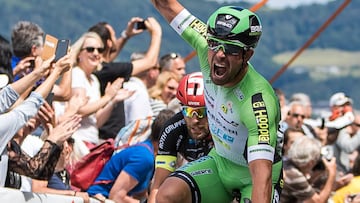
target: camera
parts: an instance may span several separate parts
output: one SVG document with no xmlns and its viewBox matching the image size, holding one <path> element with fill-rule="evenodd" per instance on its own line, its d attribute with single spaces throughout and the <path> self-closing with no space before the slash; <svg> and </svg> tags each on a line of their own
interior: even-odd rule
<svg viewBox="0 0 360 203">
<path fill-rule="evenodd" d="M 323 146 L 321 149 L 321 157 L 327 159 L 325 160 L 330 161 L 332 158 L 334 154 L 333 149 L 332 150 L 331 146 Z"/>
<path fill-rule="evenodd" d="M 29 69 L 33 70 L 35 67 L 35 60 L 29 60 L 30 63 L 29 68 Z"/>
<path fill-rule="evenodd" d="M 145 23 L 145 21 L 140 21 L 142 22 L 136 22 L 135 25 L 135 29 L 140 30 L 142 29 L 143 30 L 147 29 Z"/>
<path fill-rule="evenodd" d="M 313 170 L 325 170 L 325 166 L 322 160 L 322 158 L 324 158 L 328 161 L 330 161 L 332 158 L 334 154 L 333 149 L 332 150 L 331 146 L 323 146 L 321 149 L 320 155 L 321 154 L 319 161 L 317 163 L 313 168 Z"/>
</svg>

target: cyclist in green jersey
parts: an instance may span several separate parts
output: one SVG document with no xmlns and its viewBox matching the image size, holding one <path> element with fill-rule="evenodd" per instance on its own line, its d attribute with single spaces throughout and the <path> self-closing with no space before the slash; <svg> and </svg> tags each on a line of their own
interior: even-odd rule
<svg viewBox="0 0 360 203">
<path fill-rule="evenodd" d="M 176 32 L 196 50 L 204 80 L 204 93 L 209 127 L 215 146 L 208 155 L 179 168 L 168 177 L 159 188 L 156 198 L 157 203 L 170 203 L 174 202 L 189 203 L 203 202 L 208 203 L 231 202 L 234 198 L 239 202 L 266 203 L 279 201 L 282 185 L 282 167 L 281 152 L 276 147 L 277 130 L 280 118 L 279 102 L 271 86 L 253 67 L 249 62 L 262 33 L 262 26 L 259 17 L 249 10 L 234 6 L 221 7 L 210 16 L 206 24 L 194 16 L 176 0 L 151 0 L 154 5 L 170 24 Z"/>
</svg>

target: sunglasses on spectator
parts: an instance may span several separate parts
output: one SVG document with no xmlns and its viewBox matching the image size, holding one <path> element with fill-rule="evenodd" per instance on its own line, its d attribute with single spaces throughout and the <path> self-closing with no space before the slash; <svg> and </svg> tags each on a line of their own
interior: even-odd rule
<svg viewBox="0 0 360 203">
<path fill-rule="evenodd" d="M 151 68 L 154 70 L 158 70 L 161 71 L 161 67 L 159 66 L 155 66 Z"/>
<path fill-rule="evenodd" d="M 305 119 L 306 116 L 302 114 L 292 113 L 294 114 L 288 114 L 295 118 L 302 117 L 300 118 Z"/>
<path fill-rule="evenodd" d="M 172 59 L 175 59 L 180 57 L 180 55 L 176 53 L 171 53 L 167 54 L 161 57 L 160 60 L 162 61 L 166 60 L 165 61 Z"/>
<path fill-rule="evenodd" d="M 238 43 L 228 41 L 224 41 L 213 37 L 208 37 L 207 41 L 209 49 L 215 52 L 218 52 L 221 48 L 225 54 L 228 55 L 232 55 L 236 56 L 241 54 L 240 53 L 244 50 L 245 45 Z"/>
<path fill-rule="evenodd" d="M 354 125 L 358 127 L 360 127 L 360 124 L 358 123 L 354 123 L 356 122 L 352 123 L 352 125 Z"/>
<path fill-rule="evenodd" d="M 206 112 L 206 107 L 197 107 L 195 108 L 187 106 L 183 106 L 182 108 L 182 112 L 185 117 L 193 118 L 194 114 L 197 118 L 201 119 L 205 117 L 207 113 Z"/>
<path fill-rule="evenodd" d="M 81 50 L 85 50 L 89 53 L 93 53 L 95 50 L 96 49 L 100 54 L 104 52 L 106 50 L 102 47 L 98 48 L 92 47 L 84 47 L 86 48 L 82 48 Z"/>
</svg>

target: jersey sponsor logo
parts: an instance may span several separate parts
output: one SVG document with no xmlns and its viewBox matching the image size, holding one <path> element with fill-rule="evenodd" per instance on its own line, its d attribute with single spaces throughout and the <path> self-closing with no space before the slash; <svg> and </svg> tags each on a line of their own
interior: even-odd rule
<svg viewBox="0 0 360 203">
<path fill-rule="evenodd" d="M 184 119 L 182 119 L 166 127 L 162 133 L 160 137 L 159 144 L 159 148 L 163 148 L 168 135 L 174 130 L 186 124 Z"/>
<path fill-rule="evenodd" d="M 223 104 L 222 103 L 221 108 L 224 113 L 227 114 L 228 112 L 233 113 L 232 104 L 233 103 L 229 101 L 225 104 L 227 105 Z"/>
<path fill-rule="evenodd" d="M 256 120 L 258 128 L 258 133 L 259 139 L 258 137 L 259 144 L 270 144 L 270 138 L 269 121 L 267 112 L 266 108 L 265 103 L 263 100 L 261 92 L 252 96 L 252 106 L 253 110 Z"/>
<path fill-rule="evenodd" d="M 251 28 L 251 32 L 261 32 L 262 30 L 262 26 L 256 25 L 258 26 L 253 26 L 249 27 Z"/>
<path fill-rule="evenodd" d="M 223 130 L 221 129 L 213 123 L 212 125 L 211 123 L 210 129 L 212 133 L 221 139 L 224 140 L 229 143 L 233 143 L 234 141 L 234 137 L 231 136 Z"/>
<path fill-rule="evenodd" d="M 157 160 L 156 165 L 162 165 L 166 163 L 165 161 L 158 161 Z"/>
<path fill-rule="evenodd" d="M 210 169 L 201 169 L 203 170 L 194 171 L 190 173 L 192 176 L 196 176 L 209 174 L 213 174 L 213 171 Z"/>
<path fill-rule="evenodd" d="M 204 100 L 205 98 L 206 105 L 209 110 L 209 106 L 212 108 L 214 108 L 214 102 L 213 104 L 214 98 L 208 93 L 207 89 L 205 89 Z"/>
<path fill-rule="evenodd" d="M 200 106 L 200 102 L 190 101 L 188 103 L 189 106 Z"/>
<path fill-rule="evenodd" d="M 164 133 L 169 133 L 174 130 L 186 124 L 184 119 L 182 119 L 166 127 L 164 131 L 166 132 Z"/>
<path fill-rule="evenodd" d="M 193 16 L 191 15 L 189 15 L 178 25 L 178 29 L 182 29 L 183 26 L 187 26 L 185 25 L 187 21 L 191 19 Z"/>
<path fill-rule="evenodd" d="M 220 119 L 213 114 L 212 115 L 211 111 L 207 111 L 207 115 L 209 119 L 210 118 L 217 124 L 215 125 L 222 126 L 223 128 L 223 129 L 231 134 L 238 135 L 238 133 L 236 129 L 232 129 L 228 128 L 222 124 L 222 120 L 221 122 Z M 223 120 L 228 124 L 234 127 L 238 127 L 240 125 L 234 121 L 228 122 L 230 121 L 227 121 L 219 112 L 219 115 L 221 118 Z"/>
<path fill-rule="evenodd" d="M 231 29 L 233 28 L 233 24 L 222 21 L 217 21 L 217 25 L 223 26 Z"/>
<path fill-rule="evenodd" d="M 237 18 L 233 18 L 235 17 L 231 15 L 226 14 L 228 15 L 219 15 L 217 20 L 216 22 L 216 26 L 214 27 L 222 27 L 227 28 L 227 29 L 229 32 L 235 27 L 239 20 Z"/>
<path fill-rule="evenodd" d="M 198 19 L 195 19 L 195 20 L 191 22 L 189 26 L 194 30 L 203 36 L 206 37 L 207 29 L 207 25 Z"/>
<path fill-rule="evenodd" d="M 242 101 L 245 97 L 241 90 L 240 89 L 236 89 L 235 88 L 234 93 L 239 100 Z"/>
<path fill-rule="evenodd" d="M 221 106 L 222 111 L 226 114 L 227 114 L 227 110 L 228 111 L 226 106 L 223 104 Z"/>
<path fill-rule="evenodd" d="M 238 127 L 239 125 L 239 124 L 232 120 L 233 121 L 228 121 L 224 116 L 219 113 L 219 115 L 223 121 L 224 120 L 227 124 L 233 125 L 231 126 Z M 237 131 L 236 131 L 229 129 L 227 129 L 224 125 L 223 128 L 229 132 L 234 134 L 236 135 L 238 134 Z M 218 118 L 216 118 L 218 123 L 220 124 L 221 123 Z"/>
</svg>

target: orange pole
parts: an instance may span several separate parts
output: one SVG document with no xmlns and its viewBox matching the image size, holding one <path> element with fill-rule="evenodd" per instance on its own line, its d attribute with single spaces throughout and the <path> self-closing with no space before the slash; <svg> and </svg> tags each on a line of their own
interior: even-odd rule
<svg viewBox="0 0 360 203">
<path fill-rule="evenodd" d="M 250 10 L 254 12 L 256 11 L 266 4 L 268 0 L 263 0 L 254 5 L 248 10 Z M 193 51 L 187 55 L 184 59 L 185 63 L 189 61 L 194 57 L 196 56 L 196 51 Z"/>
<path fill-rule="evenodd" d="M 339 13 L 341 13 L 344 8 L 349 4 L 351 0 L 345 0 L 345 2 L 341 5 L 339 7 L 330 17 L 329 19 L 325 21 L 325 22 L 311 37 L 293 56 L 277 73 L 273 76 L 269 82 L 272 84 L 279 76 L 285 72 L 285 71 L 289 66 L 305 49 L 320 35 L 323 30 L 325 30 L 328 25 L 336 18 Z"/>
<path fill-rule="evenodd" d="M 263 1 L 259 2 L 250 8 L 251 11 L 255 12 L 256 11 L 266 4 L 268 0 L 261 0 Z"/>
</svg>

